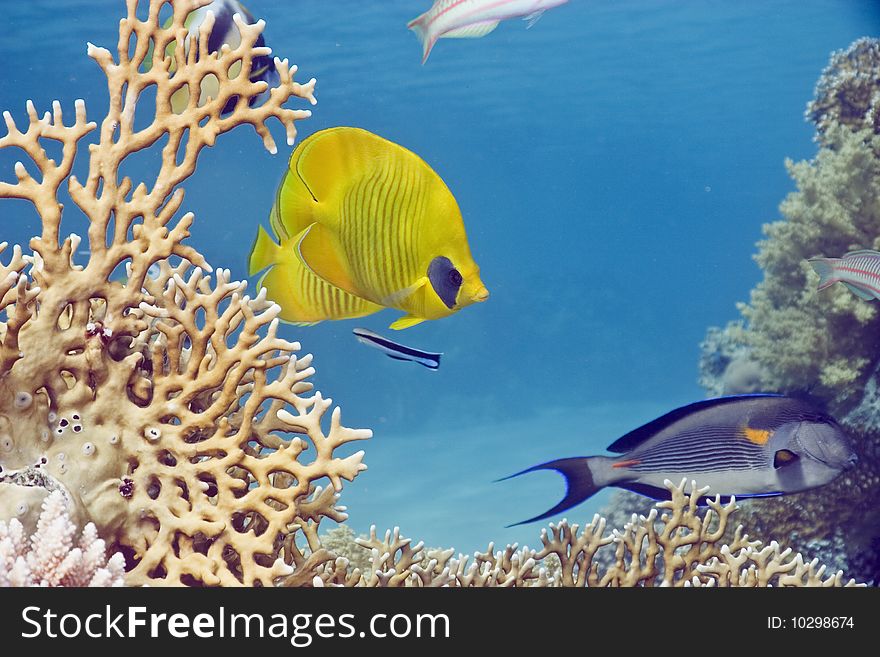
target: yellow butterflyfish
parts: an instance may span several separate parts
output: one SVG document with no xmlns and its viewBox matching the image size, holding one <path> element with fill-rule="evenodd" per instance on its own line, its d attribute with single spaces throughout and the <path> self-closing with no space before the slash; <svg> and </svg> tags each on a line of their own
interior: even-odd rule
<svg viewBox="0 0 880 657">
<path fill-rule="evenodd" d="M 470 304 L 487 300 L 489 293 L 479 276 L 479 269 L 471 255 L 460 210 L 450 190 L 429 165 L 411 151 L 359 128 L 341 127 L 320 131 L 301 142 L 292 154 L 269 218 L 277 243 L 261 227 L 250 256 L 250 274 L 271 267 L 260 283 L 282 308 L 281 318 L 295 323 L 363 316 L 389 306 L 407 314 L 390 325 L 392 329 L 408 328 L 425 320 L 443 318 Z"/>
</svg>

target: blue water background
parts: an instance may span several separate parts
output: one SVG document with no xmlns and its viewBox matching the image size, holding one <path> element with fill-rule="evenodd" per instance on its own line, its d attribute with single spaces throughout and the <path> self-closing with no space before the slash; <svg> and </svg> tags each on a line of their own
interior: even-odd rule
<svg viewBox="0 0 880 657">
<path fill-rule="evenodd" d="M 575 1 L 547 13 L 531 30 L 515 19 L 480 40 L 441 40 L 423 67 L 420 46 L 404 25 L 431 4 L 412 1 L 249 0 L 248 9 L 267 20 L 266 40 L 276 53 L 300 65 L 300 80 L 317 77 L 319 103 L 312 119 L 297 124 L 302 137 L 329 126 L 352 125 L 372 130 L 421 154 L 447 182 L 463 210 L 471 247 L 492 295 L 488 302 L 393 335 L 413 346 L 445 352 L 439 372 L 392 360 L 355 342 L 350 329 L 361 325 L 383 333 L 399 313 L 390 310 L 366 319 L 282 330 L 316 355 L 316 386 L 342 405 L 347 425 L 374 428 L 375 438 L 363 444 L 369 469 L 342 493 L 356 531 L 399 525 L 406 535 L 468 553 L 490 542 L 538 544 L 539 526 L 503 527 L 551 507 L 565 490 L 559 475 L 544 473 L 493 485 L 492 480 L 545 460 L 600 452 L 617 436 L 667 410 L 704 396 L 696 381 L 699 342 L 708 326 L 726 323 L 761 275 L 751 258 L 763 223 L 779 218 L 777 205 L 792 188 L 782 161 L 812 157 L 816 149 L 802 112 L 831 53 L 863 35 L 878 35 L 880 16 L 875 2 L 830 0 L 655 0 Z M 24 99 L 31 98 L 42 112 L 57 98 L 71 117 L 74 98 L 85 97 L 91 119 L 100 121 L 107 107 L 103 75 L 85 53 L 86 40 L 114 49 L 124 3 L 116 0 L 3 2 L 4 36 L 0 41 L 0 106 L 24 121 Z M 276 128 L 281 153 L 270 157 L 249 127 L 221 138 L 217 147 L 203 154 L 197 173 L 187 183 L 186 209 L 197 213 L 191 241 L 214 264 L 244 278 L 248 246 L 267 213 L 290 150 Z M 1 239 L 22 244 L 39 231 L 36 214 L 24 203 L 5 201 L 0 209 Z M 608 497 L 603 493 L 565 515 L 580 522 L 588 519 Z M 14 155 L 0 152 L 1 178 L 11 180 Z M 64 229 L 84 234 L 83 220 L 68 212 Z M 136 176 L 149 157 L 130 169 Z"/>
</svg>

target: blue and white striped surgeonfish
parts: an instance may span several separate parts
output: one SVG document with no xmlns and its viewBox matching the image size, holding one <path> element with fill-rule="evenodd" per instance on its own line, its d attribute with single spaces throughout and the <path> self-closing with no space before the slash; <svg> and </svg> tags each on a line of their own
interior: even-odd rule
<svg viewBox="0 0 880 657">
<path fill-rule="evenodd" d="M 353 332 L 359 342 L 375 348 L 384 353 L 392 359 L 413 361 L 435 371 L 439 368 L 441 353 L 428 352 L 410 347 L 391 340 L 364 328 L 354 328 Z"/>
<path fill-rule="evenodd" d="M 685 477 L 699 486 L 710 486 L 710 494 L 742 498 L 775 496 L 802 491 L 827 484 L 857 460 L 847 435 L 833 418 L 807 401 L 780 395 L 757 394 L 724 397 L 700 401 L 672 411 L 626 434 L 610 445 L 607 450 L 619 455 L 564 458 L 534 466 L 505 479 L 540 470 L 556 470 L 565 476 L 568 492 L 559 503 L 546 512 L 517 524 L 541 520 L 558 514 L 582 502 L 606 486 L 614 486 L 658 499 L 670 497 L 663 481 Z"/>
<path fill-rule="evenodd" d="M 848 290 L 860 298 L 866 300 L 880 299 L 880 252 L 869 250 L 858 250 L 847 253 L 842 258 L 813 258 L 808 261 L 820 278 L 817 290 L 823 290 L 838 282 L 842 283 Z"/>
</svg>

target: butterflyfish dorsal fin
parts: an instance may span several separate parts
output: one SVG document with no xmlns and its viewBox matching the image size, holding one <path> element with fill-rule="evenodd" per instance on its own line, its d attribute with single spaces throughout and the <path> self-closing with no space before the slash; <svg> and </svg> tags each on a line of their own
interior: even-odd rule
<svg viewBox="0 0 880 657">
<path fill-rule="evenodd" d="M 388 157 L 389 142 L 365 130 L 349 127 L 334 127 L 317 132 L 300 143 L 291 155 L 286 173 L 277 193 L 274 211 L 287 236 L 296 235 L 315 221 L 334 228 L 339 220 L 339 207 L 350 186 L 340 181 L 360 181 L 378 159 Z"/>
<path fill-rule="evenodd" d="M 335 127 L 316 133 L 303 142 L 294 152 L 291 158 L 290 167 L 305 184 L 313 199 L 320 203 L 330 200 L 334 193 L 338 193 L 340 180 L 356 179 L 378 159 L 388 158 L 389 142 L 363 129 L 350 127 Z"/>
<path fill-rule="evenodd" d="M 400 330 L 405 329 L 423 322 L 426 318 L 417 317 L 413 315 L 406 315 L 393 322 L 389 327 L 391 330 Z"/>
<path fill-rule="evenodd" d="M 367 298 L 356 283 L 350 271 L 345 253 L 335 234 L 328 228 L 318 223 L 313 223 L 294 238 L 294 247 L 296 256 L 305 267 L 315 275 L 324 281 L 352 295 L 363 298 Z"/>
<path fill-rule="evenodd" d="M 287 228 L 283 223 L 278 211 L 278 203 L 276 199 L 272 206 L 269 217 L 269 223 L 275 235 L 280 239 L 288 239 L 292 236 L 287 232 Z"/>
</svg>

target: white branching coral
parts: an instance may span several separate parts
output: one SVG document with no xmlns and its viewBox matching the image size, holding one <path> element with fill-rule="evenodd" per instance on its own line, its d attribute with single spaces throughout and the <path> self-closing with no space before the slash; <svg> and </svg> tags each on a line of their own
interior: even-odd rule
<svg viewBox="0 0 880 657">
<path fill-rule="evenodd" d="M 780 547 L 775 541 L 766 546 L 744 534 L 741 527 L 735 528 L 731 542 L 723 541 L 737 506 L 734 499 L 723 505 L 719 497 L 706 500 L 707 507 L 701 511 L 700 502 L 710 490 L 691 483 L 687 494 L 686 479 L 677 485 L 665 482 L 671 499 L 659 503 L 646 515 L 635 515 L 623 528 L 606 531 L 606 520 L 597 514 L 584 528 L 564 520 L 541 532 L 542 549 L 538 551 L 513 545 L 496 552 L 491 544 L 485 553 L 475 553 L 472 564 L 466 556 L 453 557 L 454 550 L 426 552 L 423 545 L 402 537 L 397 528 L 380 539 L 373 527 L 369 537 L 354 540 L 371 554 L 371 567 L 351 568 L 350 560 L 341 556 L 325 564 L 320 576 L 321 586 L 399 586 L 501 587 L 560 586 L 572 587 L 695 586 L 854 586 L 855 580 L 844 581 L 843 572 L 830 573 L 815 560 L 808 562 L 801 555 Z"/>
<path fill-rule="evenodd" d="M 208 14 L 189 47 L 185 18 L 207 0 L 149 0 L 147 19 L 137 18 L 137 0 L 127 0 L 128 15 L 120 23 L 117 55 L 90 44 L 88 53 L 106 74 L 110 101 L 95 142 L 88 144 L 88 175 L 83 182 L 70 174 L 80 143 L 98 127 L 87 120 L 84 102 L 76 101 L 74 121 L 65 124 L 60 102 L 42 116 L 29 101 L 25 126 L 4 113 L 7 134 L 0 138 L 0 148 L 18 148 L 30 158 L 15 166 L 15 182 L 0 182 L 0 197 L 26 199 L 38 209 L 43 231 L 31 241 L 32 255 L 16 246 L 0 267 L 0 368 L 0 514 L 16 514 L 26 526 L 50 491 L 61 490 L 76 523 L 92 522 L 107 542 L 128 552 L 134 565 L 125 577 L 128 584 L 273 585 L 287 578 L 310 582 L 328 555 L 320 551 L 316 530 L 323 517 L 341 521 L 347 517 L 337 501 L 343 480 L 351 480 L 364 468 L 361 451 L 338 457 L 338 448 L 369 437 L 371 432 L 342 427 L 338 407 L 326 422 L 331 400 L 310 392 L 311 355 L 297 356 L 301 345 L 278 337 L 278 308 L 261 293 L 250 297 L 227 270 L 213 270 L 197 250 L 185 244 L 193 214 L 177 215 L 185 198 L 180 184 L 194 173 L 201 150 L 238 125 L 252 124 L 270 152 L 277 150 L 266 121 L 274 117 L 284 126 L 289 144 L 296 135 L 295 122 L 310 115 L 309 111 L 283 107 L 291 97 L 314 103 L 314 82 L 294 83 L 295 67 L 275 58 L 279 86 L 250 80 L 252 62 L 271 53 L 260 41 L 263 23 L 248 24 L 236 16 L 239 44 L 211 53 L 208 44 L 214 19 Z M 74 263 L 80 236 L 61 237 L 61 185 L 89 220 L 86 263 Z M 161 163 L 154 179 L 138 183 L 118 173 L 126 158 L 144 149 L 161 149 Z M 216 98 L 190 92 L 187 107 L 173 111 L 170 98 L 184 86 L 195 92 L 207 77 L 217 81 Z M 46 154 L 46 142 L 59 144 L 61 156 L 57 161 Z M 169 6 L 174 13 L 167 25 L 158 15 Z M 124 266 L 126 281 L 112 280 Z"/>
<path fill-rule="evenodd" d="M 88 523 L 77 540 L 77 527 L 71 520 L 67 512 L 67 502 L 63 493 L 57 489 L 45 498 L 35 532 L 29 538 L 21 522 L 14 518 L 7 523 L 0 520 L 0 586 L 98 587 L 122 586 L 124 582 L 125 562 L 124 556 L 117 552 L 107 559 L 105 542 L 99 538 L 94 523 Z"/>
</svg>

